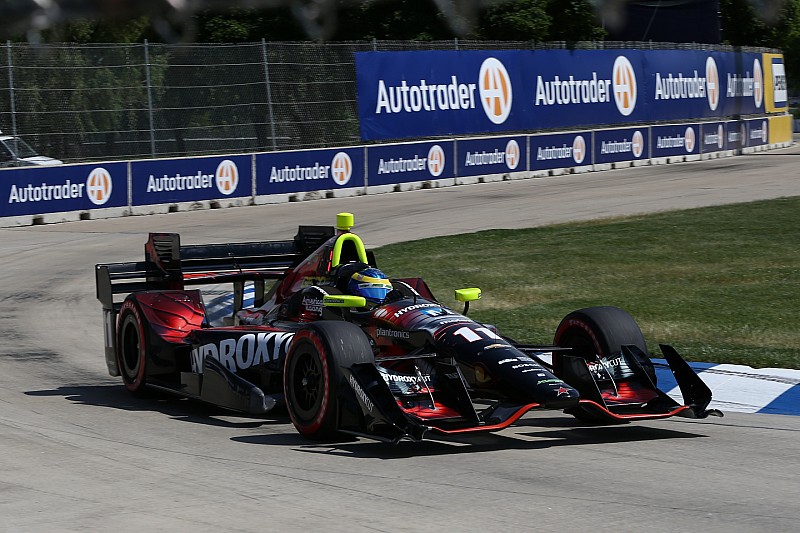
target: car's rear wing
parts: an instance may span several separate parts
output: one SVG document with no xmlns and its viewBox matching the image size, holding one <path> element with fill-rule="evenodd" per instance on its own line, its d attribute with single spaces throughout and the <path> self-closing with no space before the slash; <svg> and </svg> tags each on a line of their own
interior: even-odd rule
<svg viewBox="0 0 800 533">
<path fill-rule="evenodd" d="M 242 305 L 245 281 L 252 281 L 254 286 L 254 305 L 262 306 L 266 298 L 266 281 L 282 279 L 287 271 L 297 265 L 335 234 L 334 228 L 327 226 L 300 226 L 294 240 L 218 244 L 180 245 L 180 235 L 171 233 L 150 233 L 144 248 L 144 261 L 134 262 L 97 264 L 95 268 L 96 282 L 96 295 L 103 308 L 106 344 L 106 358 L 110 373 L 116 370 L 115 354 L 116 316 L 125 297 L 132 292 L 151 290 L 182 290 L 188 285 L 197 285 L 221 283 L 233 283 L 234 309 L 240 309 Z"/>
<path fill-rule="evenodd" d="M 105 309 L 119 309 L 122 301 L 116 301 L 116 296 L 147 290 L 182 290 L 185 286 L 227 282 L 237 282 L 252 281 L 261 286 L 263 293 L 264 280 L 276 280 L 282 278 L 288 268 L 293 268 L 314 251 L 334 234 L 334 228 L 326 226 L 300 226 L 294 240 L 217 244 L 181 245 L 179 234 L 161 233 L 151 233 L 145 245 L 145 259 L 139 262 L 97 264 L 95 268 L 97 297 Z"/>
</svg>

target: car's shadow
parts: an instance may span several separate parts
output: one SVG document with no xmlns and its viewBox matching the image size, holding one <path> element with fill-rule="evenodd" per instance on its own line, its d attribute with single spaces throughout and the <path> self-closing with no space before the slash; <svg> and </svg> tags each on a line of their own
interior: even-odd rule
<svg viewBox="0 0 800 533">
<path fill-rule="evenodd" d="M 673 429 L 631 425 L 597 426 L 586 425 L 560 413 L 552 417 L 538 416 L 521 420 L 515 426 L 498 433 L 483 433 L 454 438 L 442 439 L 433 434 L 429 435 L 431 439 L 420 442 L 402 441 L 394 445 L 362 438 L 341 442 L 310 443 L 299 436 L 273 434 L 232 438 L 237 442 L 275 446 L 294 446 L 299 451 L 318 454 L 327 454 L 346 457 L 378 459 L 400 459 L 412 457 L 488 452 L 513 449 L 520 450 L 538 450 L 556 447 L 674 439 L 701 438 L 706 435 Z"/>
<path fill-rule="evenodd" d="M 600 426 L 587 425 L 559 412 L 536 413 L 519 420 L 513 427 L 498 433 L 480 433 L 444 439 L 432 433 L 428 435 L 431 439 L 420 442 L 403 441 L 393 444 L 346 436 L 337 441 L 313 442 L 295 433 L 285 409 L 279 408 L 263 417 L 253 417 L 219 408 L 200 402 L 178 397 L 165 392 L 150 391 L 143 397 L 134 397 L 118 384 L 83 386 L 63 386 L 56 389 L 24 392 L 30 396 L 59 396 L 75 403 L 136 412 L 145 411 L 157 412 L 182 422 L 237 429 L 274 428 L 278 431 L 264 434 L 230 437 L 233 442 L 258 445 L 291 447 L 300 452 L 358 458 L 399 459 L 412 457 L 489 452 L 512 449 L 523 450 L 538 450 L 556 447 L 673 439 L 702 438 L 706 435 L 664 427 L 654 427 L 653 423 Z"/>
<path fill-rule="evenodd" d="M 149 390 L 141 397 L 136 397 L 128 393 L 125 388 L 117 384 L 109 385 L 75 386 L 63 386 L 56 389 L 24 392 L 30 396 L 59 396 L 76 403 L 110 408 L 128 411 L 147 411 L 160 413 L 180 421 L 213 426 L 235 428 L 254 428 L 276 424 L 292 424 L 284 410 L 279 409 L 267 416 L 262 417 L 252 416 L 223 409 L 201 402 L 154 390 Z M 231 417 L 242 421 L 231 421 Z"/>
</svg>

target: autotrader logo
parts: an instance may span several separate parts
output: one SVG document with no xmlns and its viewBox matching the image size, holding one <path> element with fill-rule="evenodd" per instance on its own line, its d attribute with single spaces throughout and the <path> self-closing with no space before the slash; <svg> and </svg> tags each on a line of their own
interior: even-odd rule
<svg viewBox="0 0 800 533">
<path fill-rule="evenodd" d="M 495 58 L 487 58 L 482 64 L 479 73 L 479 93 L 485 114 L 493 124 L 501 124 L 505 122 L 510 114 L 512 103 L 512 88 L 510 78 L 506 69 L 502 63 Z"/>
<path fill-rule="evenodd" d="M 686 151 L 690 153 L 694 151 L 694 149 L 696 142 L 696 136 L 693 127 L 687 127 L 684 136 L 684 143 Z"/>
<path fill-rule="evenodd" d="M 432 176 L 437 177 L 443 173 L 445 166 L 445 154 L 442 148 L 438 145 L 433 145 L 428 152 L 427 164 L 429 172 Z"/>
<path fill-rule="evenodd" d="M 584 161 L 586 154 L 586 142 L 583 136 L 579 135 L 574 138 L 573 143 L 573 158 L 576 164 L 580 164 Z"/>
<path fill-rule="evenodd" d="M 223 160 L 218 166 L 216 170 L 216 186 L 221 193 L 225 195 L 231 195 L 237 188 L 239 180 L 239 176 L 238 169 L 234 162 L 229 160 Z"/>
<path fill-rule="evenodd" d="M 511 170 L 516 169 L 521 159 L 521 151 L 518 143 L 512 138 L 507 144 L 505 150 L 505 159 L 507 167 Z"/>
<path fill-rule="evenodd" d="M 113 185 L 110 173 L 104 168 L 99 167 L 92 170 L 87 179 L 86 184 L 87 195 L 90 201 L 95 205 L 104 205 L 110 199 Z"/>
<path fill-rule="evenodd" d="M 637 129 L 632 136 L 632 144 L 631 148 L 633 155 L 637 158 L 641 157 L 643 153 L 644 149 L 644 141 L 642 133 Z"/>
<path fill-rule="evenodd" d="M 753 66 L 753 93 L 755 105 L 757 107 L 761 107 L 763 99 L 764 91 L 763 78 L 764 80 L 763 72 L 759 60 L 755 58 Z"/>
<path fill-rule="evenodd" d="M 706 89 L 709 106 L 712 111 L 716 110 L 718 106 L 720 97 L 719 75 L 716 63 L 713 57 L 708 57 L 706 63 Z"/>
<path fill-rule="evenodd" d="M 624 116 L 629 116 L 635 109 L 637 98 L 637 86 L 635 73 L 631 63 L 625 56 L 620 56 L 616 58 L 613 66 L 612 77 L 615 102 L 620 113 Z"/>
<path fill-rule="evenodd" d="M 331 170 L 332 178 L 337 185 L 342 186 L 346 185 L 351 180 L 353 169 L 353 164 L 349 155 L 345 152 L 338 152 L 334 157 L 331 164 Z"/>
</svg>

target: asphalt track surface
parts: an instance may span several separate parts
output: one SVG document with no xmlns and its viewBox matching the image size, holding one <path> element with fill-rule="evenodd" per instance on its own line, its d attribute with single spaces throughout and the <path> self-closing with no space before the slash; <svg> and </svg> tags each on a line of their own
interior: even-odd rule
<svg viewBox="0 0 800 533">
<path fill-rule="evenodd" d="M 0 229 L 0 333 L 0 531 L 301 531 L 506 531 L 519 530 L 598 531 L 796 531 L 800 470 L 800 417 L 733 413 L 703 421 L 676 419 L 611 427 L 587 427 L 558 412 L 531 414 L 511 429 L 458 442 L 403 443 L 394 446 L 363 440 L 319 445 L 300 438 L 282 412 L 263 418 L 243 417 L 165 395 L 135 400 L 105 370 L 100 307 L 94 296 L 93 264 L 100 262 L 140 260 L 147 231 L 178 231 L 186 244 L 293 237 L 297 224 L 330 224 L 339 211 L 354 211 L 358 230 L 368 246 L 488 228 L 519 228 L 575 220 L 800 195 L 800 147 L 701 162 L 289 204 Z"/>
</svg>

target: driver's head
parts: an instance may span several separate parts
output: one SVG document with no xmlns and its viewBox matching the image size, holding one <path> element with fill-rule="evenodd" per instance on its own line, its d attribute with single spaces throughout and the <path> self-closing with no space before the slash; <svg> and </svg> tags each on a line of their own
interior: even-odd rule
<svg viewBox="0 0 800 533">
<path fill-rule="evenodd" d="M 351 275 L 347 285 L 347 292 L 352 295 L 364 297 L 369 302 L 380 304 L 383 302 L 386 296 L 392 289 L 391 283 L 385 274 L 376 268 L 372 267 L 366 267 L 355 272 Z"/>
</svg>

